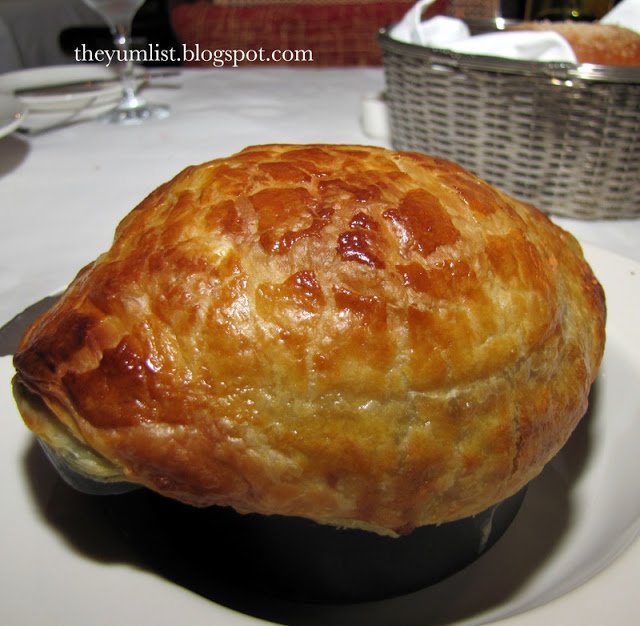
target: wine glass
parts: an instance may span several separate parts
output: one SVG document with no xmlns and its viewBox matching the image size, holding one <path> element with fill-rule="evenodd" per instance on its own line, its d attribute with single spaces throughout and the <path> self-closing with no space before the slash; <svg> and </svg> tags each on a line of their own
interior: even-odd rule
<svg viewBox="0 0 640 626">
<path fill-rule="evenodd" d="M 106 20 L 112 33 L 120 64 L 120 79 L 122 84 L 123 96 L 121 101 L 117 107 L 105 115 L 106 120 L 112 123 L 129 124 L 138 123 L 152 119 L 161 119 L 169 116 L 169 107 L 161 104 L 149 104 L 141 96 L 136 93 L 134 78 L 134 65 L 130 54 L 131 40 L 131 30 L 133 19 L 145 0 L 83 0 L 85 4 L 94 9 Z"/>
</svg>

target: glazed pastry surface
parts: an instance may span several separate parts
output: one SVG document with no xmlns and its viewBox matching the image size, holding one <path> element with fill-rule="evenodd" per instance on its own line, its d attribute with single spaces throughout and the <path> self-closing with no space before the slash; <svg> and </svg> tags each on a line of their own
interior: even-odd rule
<svg viewBox="0 0 640 626">
<path fill-rule="evenodd" d="M 302 516 L 324 523 L 368 529 L 383 534 L 403 534 L 420 525 L 448 521 L 474 514 L 518 491 L 559 451 L 583 414 L 604 348 L 605 295 L 573 238 L 532 207 L 512 199 L 452 163 L 422 155 L 362 146 L 318 145 L 253 146 L 233 156 L 187 168 L 142 201 L 118 226 L 111 249 L 80 271 L 58 304 L 29 328 L 15 357 L 15 395 L 27 426 L 85 472 L 107 480 L 129 480 L 195 506 L 228 505 L 241 512 Z"/>
</svg>

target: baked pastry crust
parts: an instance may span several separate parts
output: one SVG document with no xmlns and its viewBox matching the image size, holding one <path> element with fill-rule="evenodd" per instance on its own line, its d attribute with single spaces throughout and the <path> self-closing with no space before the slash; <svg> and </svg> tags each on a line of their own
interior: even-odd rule
<svg viewBox="0 0 640 626">
<path fill-rule="evenodd" d="M 386 534 L 403 534 L 418 526 L 471 516 L 521 489 L 560 450 L 586 409 L 588 395 L 604 350 L 605 298 L 576 241 L 533 207 L 506 196 L 453 163 L 423 155 L 362 146 L 318 145 L 252 146 L 235 155 L 188 168 L 150 194 L 118 226 L 111 249 L 81 271 L 54 308 L 29 327 L 14 358 L 16 397 L 27 426 L 63 454 L 78 459 L 78 468 L 106 480 L 129 480 L 195 506 L 228 505 L 239 511 L 301 516 L 323 523 L 363 528 Z"/>
</svg>

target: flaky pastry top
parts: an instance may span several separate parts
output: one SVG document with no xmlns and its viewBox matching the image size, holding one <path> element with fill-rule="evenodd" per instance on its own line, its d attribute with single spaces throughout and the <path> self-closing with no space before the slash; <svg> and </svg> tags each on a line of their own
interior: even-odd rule
<svg viewBox="0 0 640 626">
<path fill-rule="evenodd" d="M 72 455 L 87 454 L 105 466 L 107 479 L 126 479 L 195 506 L 226 505 L 242 512 L 303 516 L 320 522 L 393 534 L 474 514 L 518 491 L 558 452 L 585 411 L 604 348 L 604 296 L 576 241 L 533 207 L 510 198 L 453 163 L 415 153 L 400 153 L 374 147 L 331 145 L 265 145 L 186 169 L 151 193 L 118 226 L 111 249 L 81 270 L 57 305 L 29 328 L 15 357 L 16 397 L 27 426 L 56 448 L 78 447 Z"/>
</svg>

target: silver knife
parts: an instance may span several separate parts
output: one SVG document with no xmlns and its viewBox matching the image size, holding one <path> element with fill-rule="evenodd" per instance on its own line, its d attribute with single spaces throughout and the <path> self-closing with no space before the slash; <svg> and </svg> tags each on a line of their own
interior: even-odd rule
<svg viewBox="0 0 640 626">
<path fill-rule="evenodd" d="M 58 301 L 62 294 L 61 293 L 46 297 L 31 305 L 0 328 L 0 356 L 7 356 L 15 354 L 20 341 L 24 333 L 33 320 L 53 306 Z"/>
<path fill-rule="evenodd" d="M 66 95 L 86 93 L 93 93 L 98 90 L 109 89 L 120 84 L 119 76 L 83 80 L 29 87 L 18 89 L 13 92 L 15 96 L 20 97 L 60 95 Z M 136 74 L 132 77 L 134 82 L 147 83 L 154 80 L 179 76 L 180 74 L 178 70 L 166 70 L 164 71 L 148 71 L 140 74 Z"/>
<path fill-rule="evenodd" d="M 109 89 L 119 84 L 119 80 L 116 78 L 89 80 L 38 86 L 14 90 L 14 95 L 18 97 L 61 95 L 69 95 L 89 92 L 92 93 L 98 90 Z"/>
</svg>

